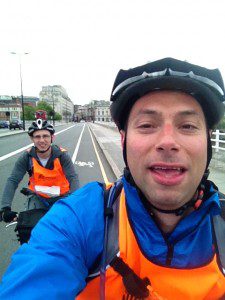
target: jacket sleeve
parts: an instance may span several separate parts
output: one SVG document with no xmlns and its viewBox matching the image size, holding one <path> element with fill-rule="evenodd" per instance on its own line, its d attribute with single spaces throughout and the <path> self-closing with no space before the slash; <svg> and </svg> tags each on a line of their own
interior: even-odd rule
<svg viewBox="0 0 225 300">
<path fill-rule="evenodd" d="M 18 159 L 16 162 L 11 174 L 8 178 L 6 182 L 6 184 L 3 193 L 1 205 L 1 208 L 9 206 L 10 208 L 15 194 L 16 189 L 17 189 L 19 184 L 23 178 L 27 170 L 28 166 L 28 153 L 26 152 L 24 152 Z"/>
<path fill-rule="evenodd" d="M 63 152 L 61 156 L 60 161 L 62 165 L 62 167 L 66 177 L 70 184 L 70 191 L 71 193 L 78 189 L 79 187 L 79 181 L 78 176 L 75 170 L 74 165 L 72 162 L 71 158 L 67 152 Z"/>
<path fill-rule="evenodd" d="M 0 287 L 0 299 L 9 300 L 28 299 L 36 300 L 43 299 L 56 300 L 60 299 L 67 300 L 73 300 L 86 285 L 86 278 L 90 269 L 102 251 L 103 239 L 104 220 L 103 215 L 102 197 L 99 189 L 93 189 L 93 194 L 87 197 L 87 193 L 82 193 L 81 189 L 64 199 L 58 201 L 53 207 L 41 220 L 34 229 L 29 243 L 22 245 L 12 258 L 11 264 L 3 277 Z M 84 205 L 84 198 L 87 199 L 87 205 Z M 95 208 L 90 208 L 95 201 Z M 87 214 L 88 206 L 91 213 Z M 96 202 L 96 196 L 100 200 Z"/>
</svg>

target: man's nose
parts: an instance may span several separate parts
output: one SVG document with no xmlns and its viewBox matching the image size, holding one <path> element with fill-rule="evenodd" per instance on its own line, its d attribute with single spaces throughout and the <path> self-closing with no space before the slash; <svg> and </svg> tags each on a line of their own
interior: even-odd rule
<svg viewBox="0 0 225 300">
<path fill-rule="evenodd" d="M 157 151 L 179 151 L 180 147 L 180 146 L 177 141 L 177 134 L 174 127 L 170 124 L 166 124 L 168 125 L 163 126 L 160 132 L 158 139 L 158 141 L 155 146 Z"/>
</svg>

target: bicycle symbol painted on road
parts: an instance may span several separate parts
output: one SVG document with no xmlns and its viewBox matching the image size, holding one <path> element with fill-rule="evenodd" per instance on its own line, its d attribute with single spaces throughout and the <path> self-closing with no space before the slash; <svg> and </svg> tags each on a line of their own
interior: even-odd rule
<svg viewBox="0 0 225 300">
<path fill-rule="evenodd" d="M 75 161 L 75 164 L 81 167 L 85 167 L 86 166 L 92 168 L 94 166 L 94 162 L 87 162 L 79 161 Z"/>
</svg>

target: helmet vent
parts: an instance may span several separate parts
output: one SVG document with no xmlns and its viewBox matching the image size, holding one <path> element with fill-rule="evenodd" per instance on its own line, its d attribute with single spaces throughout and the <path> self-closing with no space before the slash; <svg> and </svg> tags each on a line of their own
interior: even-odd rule
<svg viewBox="0 0 225 300">
<path fill-rule="evenodd" d="M 36 122 L 39 129 L 42 129 L 42 125 L 43 123 L 42 119 L 38 119 Z"/>
</svg>

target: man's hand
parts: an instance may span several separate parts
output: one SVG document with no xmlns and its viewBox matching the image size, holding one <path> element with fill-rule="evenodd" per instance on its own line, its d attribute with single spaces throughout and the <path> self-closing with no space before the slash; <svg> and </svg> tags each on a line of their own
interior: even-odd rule
<svg viewBox="0 0 225 300">
<path fill-rule="evenodd" d="M 18 220 L 17 219 L 17 215 L 18 213 L 13 211 L 12 212 L 10 207 L 5 207 L 1 209 L 0 216 L 0 221 L 2 221 L 2 220 L 7 223 L 14 221 Z"/>
</svg>

